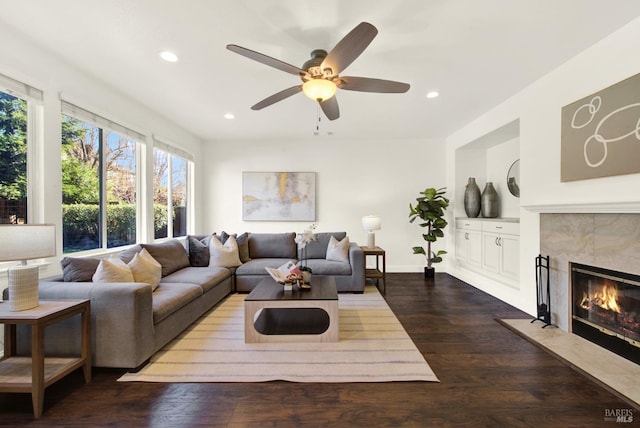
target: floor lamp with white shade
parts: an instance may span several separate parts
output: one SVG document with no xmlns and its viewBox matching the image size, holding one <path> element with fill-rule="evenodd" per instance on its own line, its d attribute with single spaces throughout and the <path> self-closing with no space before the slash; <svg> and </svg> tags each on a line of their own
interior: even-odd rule
<svg viewBox="0 0 640 428">
<path fill-rule="evenodd" d="M 55 226 L 51 224 L 27 224 L 25 225 L 0 225 L 0 261 L 22 261 L 21 265 L 9 267 L 7 271 L 8 275 L 9 303 L 11 311 L 21 311 L 39 306 L 38 289 L 38 265 L 27 264 L 27 260 L 37 259 L 56 256 Z"/>
</svg>

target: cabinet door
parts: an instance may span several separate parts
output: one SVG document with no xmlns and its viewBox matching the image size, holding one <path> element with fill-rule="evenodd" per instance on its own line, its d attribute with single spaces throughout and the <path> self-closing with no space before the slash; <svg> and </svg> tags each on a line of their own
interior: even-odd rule
<svg viewBox="0 0 640 428">
<path fill-rule="evenodd" d="M 498 274 L 500 273 L 500 262 L 501 256 L 499 243 L 500 235 L 494 233 L 484 232 L 482 235 L 482 248 L 483 250 L 482 267 L 488 271 Z"/>
<path fill-rule="evenodd" d="M 455 256 L 457 260 L 462 261 L 467 261 L 467 231 L 463 230 L 457 229 L 455 233 Z"/>
<path fill-rule="evenodd" d="M 520 261 L 519 256 L 519 236 L 513 235 L 502 235 L 500 240 L 501 248 L 501 271 L 502 275 L 514 280 L 519 280 L 519 265 Z"/>
<path fill-rule="evenodd" d="M 475 265 L 479 267 L 482 266 L 482 236 L 481 232 L 477 231 L 469 231 L 467 237 L 468 238 L 467 243 L 468 247 L 467 256 L 467 261 L 471 264 Z"/>
</svg>

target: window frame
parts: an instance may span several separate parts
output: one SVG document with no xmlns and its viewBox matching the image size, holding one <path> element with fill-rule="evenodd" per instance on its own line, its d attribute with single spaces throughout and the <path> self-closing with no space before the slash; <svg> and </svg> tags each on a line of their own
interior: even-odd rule
<svg viewBox="0 0 640 428">
<path fill-rule="evenodd" d="M 194 158 L 193 155 L 172 145 L 168 144 L 154 136 L 153 139 L 153 147 L 151 150 L 151 167 L 154 172 L 155 168 L 153 161 L 155 157 L 152 150 L 158 149 L 168 154 L 168 164 L 167 211 L 167 236 L 162 238 L 155 239 L 154 231 L 155 227 L 153 216 L 151 227 L 153 240 L 156 241 L 185 238 L 188 234 L 192 233 L 193 228 L 194 210 L 193 198 L 194 194 L 193 189 Z M 187 211 L 186 220 L 185 235 L 175 237 L 173 233 L 173 200 L 172 196 L 173 188 L 173 157 L 178 157 L 184 160 L 186 164 L 185 179 L 186 207 Z M 150 190 L 152 208 L 155 203 L 154 197 L 154 184 L 152 179 Z"/>
<path fill-rule="evenodd" d="M 144 158 L 143 152 L 146 147 L 146 136 L 139 132 L 64 100 L 61 100 L 61 124 L 63 115 L 82 121 L 96 127 L 100 130 L 101 142 L 99 149 L 99 192 L 100 196 L 99 207 L 99 247 L 65 254 L 64 242 L 62 246 L 63 254 L 85 255 L 110 253 L 119 251 L 143 241 L 143 229 L 144 223 L 143 216 L 142 201 L 144 194 L 141 190 L 145 188 L 143 183 L 145 177 L 143 164 Z M 108 135 L 111 131 L 119 136 L 127 138 L 136 143 L 133 152 L 135 159 L 136 189 L 136 217 L 135 221 L 136 229 L 135 243 L 112 247 L 108 247 L 108 221 L 106 208 L 108 204 L 107 182 L 108 178 L 107 169 L 107 157 Z M 64 231 L 64 218 L 62 218 L 61 231 Z"/>
<path fill-rule="evenodd" d="M 41 186 L 37 186 L 37 166 L 42 162 L 38 155 L 43 143 L 43 134 L 42 123 L 44 98 L 43 91 L 28 84 L 22 82 L 0 73 L 0 91 L 17 98 L 24 100 L 27 105 L 27 127 L 26 131 L 27 151 L 26 169 L 27 185 L 26 197 L 27 199 L 27 205 L 26 209 L 27 215 L 26 223 L 34 224 L 43 222 L 42 214 L 42 193 Z M 14 264 L 13 262 L 0 262 L 0 267 L 8 266 Z"/>
<path fill-rule="evenodd" d="M 44 101 L 43 91 L 27 84 L 0 73 L 0 91 L 23 100 L 27 103 L 27 128 L 26 132 L 27 150 L 26 172 L 27 182 L 27 222 L 36 223 L 43 220 L 37 217 L 41 203 L 38 197 L 39 196 L 38 187 L 34 185 L 36 178 L 36 167 L 38 159 L 38 145 L 42 143 L 42 128 L 38 125 L 42 123 L 43 100 Z"/>
</svg>

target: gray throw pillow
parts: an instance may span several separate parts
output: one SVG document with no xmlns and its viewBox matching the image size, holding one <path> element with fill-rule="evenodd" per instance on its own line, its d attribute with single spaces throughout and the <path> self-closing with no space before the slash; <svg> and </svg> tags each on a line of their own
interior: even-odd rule
<svg viewBox="0 0 640 428">
<path fill-rule="evenodd" d="M 91 282 L 94 274 L 95 273 L 100 262 L 100 259 L 96 258 L 79 258 L 65 257 L 60 261 L 63 273 L 63 280 L 66 282 Z"/>
<path fill-rule="evenodd" d="M 142 250 L 142 247 L 138 244 L 135 245 L 119 253 L 118 257 L 126 264 L 128 264 L 134 257 L 134 256 Z"/>
<path fill-rule="evenodd" d="M 212 235 L 196 236 L 189 235 L 187 238 L 187 249 L 189 256 L 190 265 L 194 267 L 206 267 L 209 265 L 210 253 L 209 246 Z"/>
<path fill-rule="evenodd" d="M 171 240 L 162 243 L 154 244 L 139 244 L 144 248 L 146 248 L 153 258 L 161 264 L 162 268 L 162 278 L 183 268 L 191 266 L 185 247 L 178 240 Z"/>
</svg>

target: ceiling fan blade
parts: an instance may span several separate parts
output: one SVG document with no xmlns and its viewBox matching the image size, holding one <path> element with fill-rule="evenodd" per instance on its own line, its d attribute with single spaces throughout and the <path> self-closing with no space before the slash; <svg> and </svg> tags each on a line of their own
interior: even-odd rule
<svg viewBox="0 0 640 428">
<path fill-rule="evenodd" d="M 329 67 L 332 71 L 332 75 L 337 75 L 346 69 L 366 48 L 376 36 L 378 31 L 371 23 L 363 22 L 358 25 L 349 33 L 339 41 L 335 47 L 331 50 L 321 64 L 321 68 L 323 71 Z"/>
<path fill-rule="evenodd" d="M 227 49 L 231 51 L 256 61 L 294 75 L 298 76 L 307 74 L 305 71 L 297 67 L 279 60 L 255 51 L 233 44 L 227 45 Z"/>
<path fill-rule="evenodd" d="M 281 101 L 302 91 L 302 85 L 298 85 L 286 89 L 270 96 L 259 102 L 251 107 L 252 110 L 259 110 L 275 103 Z"/>
<path fill-rule="evenodd" d="M 326 100 L 319 103 L 322 109 L 326 116 L 329 120 L 333 120 L 338 119 L 340 115 L 339 112 L 339 107 L 335 94 L 334 96 Z"/>
<path fill-rule="evenodd" d="M 346 76 L 344 77 L 340 77 L 340 82 L 338 86 L 340 89 L 365 92 L 386 93 L 403 93 L 409 91 L 410 85 L 406 83 L 380 79 L 360 77 Z"/>
</svg>

